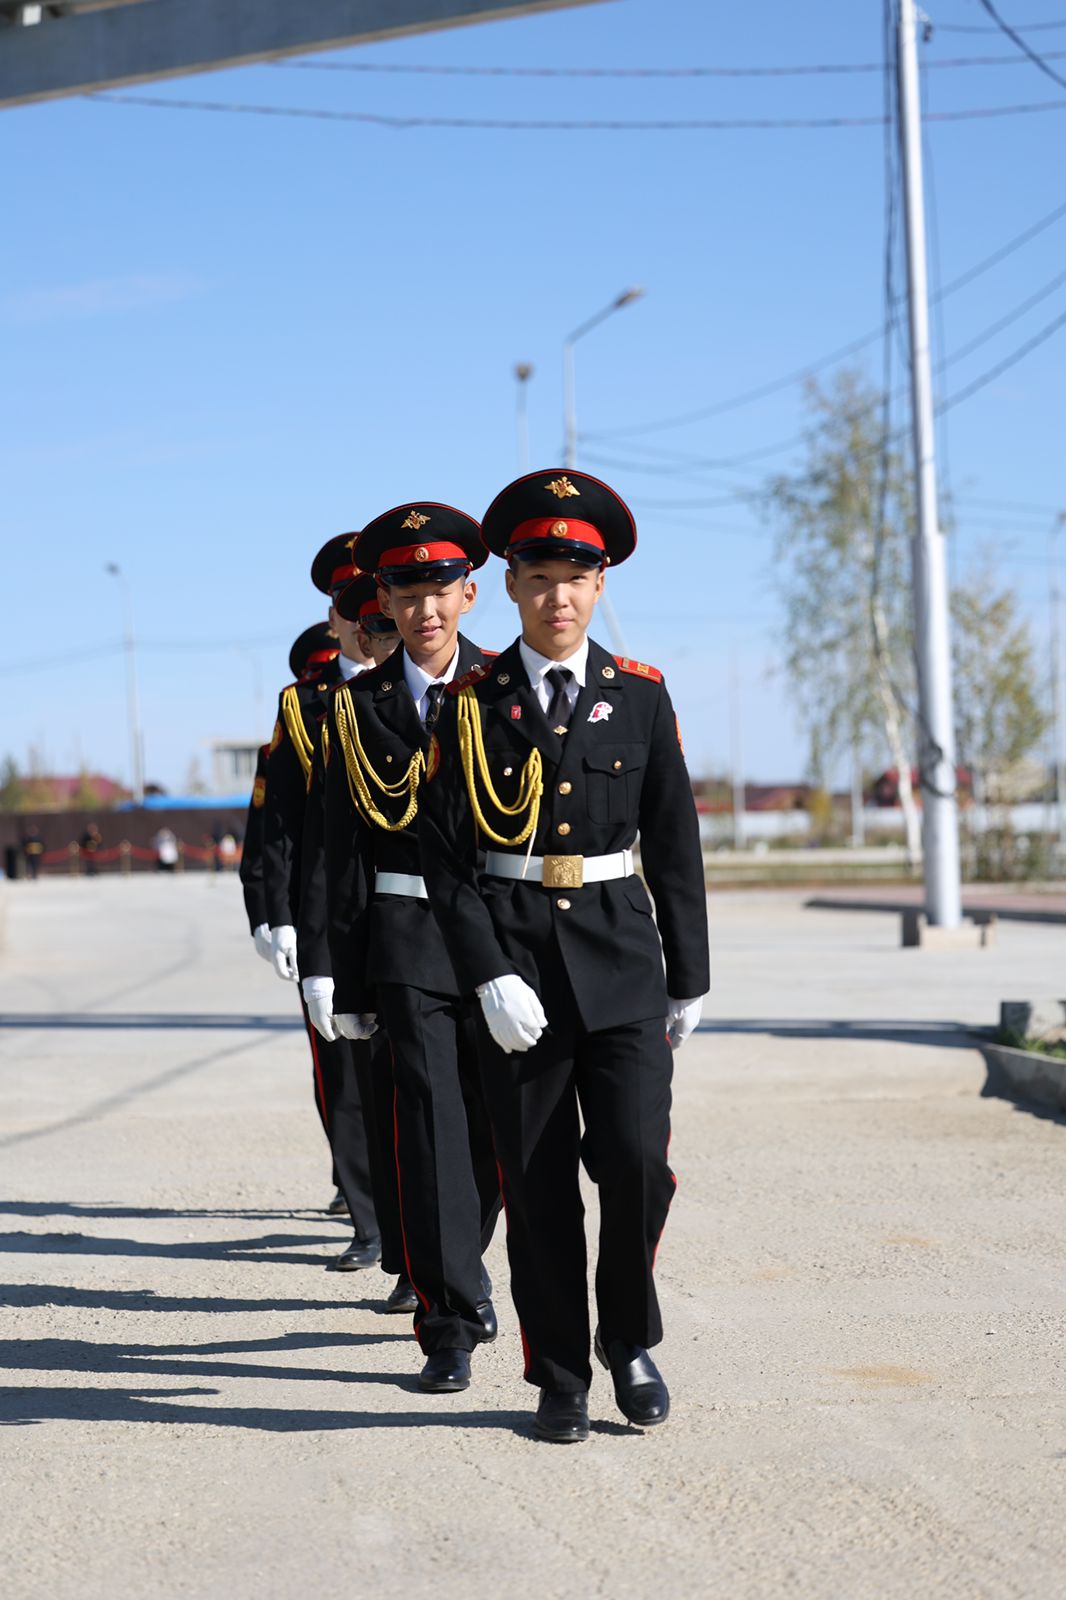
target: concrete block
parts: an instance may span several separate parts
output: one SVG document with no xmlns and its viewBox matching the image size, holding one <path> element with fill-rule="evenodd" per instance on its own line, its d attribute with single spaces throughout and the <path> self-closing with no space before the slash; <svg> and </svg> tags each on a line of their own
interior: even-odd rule
<svg viewBox="0 0 1066 1600">
<path fill-rule="evenodd" d="M 1066 1060 L 1039 1053 L 982 1041 L 981 1048 L 986 1064 L 987 1078 L 983 1094 L 1044 1105 L 1060 1113 L 1066 1112 Z"/>
<path fill-rule="evenodd" d="M 1004 1031 L 1024 1038 L 1058 1040 L 1066 1036 L 1066 1001 L 1043 998 L 1035 1000 L 1001 1002 L 1000 1027 Z"/>
<path fill-rule="evenodd" d="M 909 906 L 902 912 L 902 946 L 906 948 L 953 949 L 974 949 L 989 947 L 994 941 L 996 919 L 994 913 L 980 913 L 966 920 L 958 928 L 946 928 L 930 925 L 923 910 Z"/>
</svg>

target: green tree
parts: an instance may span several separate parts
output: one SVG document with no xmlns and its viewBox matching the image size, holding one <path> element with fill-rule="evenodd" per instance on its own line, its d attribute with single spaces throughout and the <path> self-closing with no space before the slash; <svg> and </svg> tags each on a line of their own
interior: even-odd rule
<svg viewBox="0 0 1066 1600">
<path fill-rule="evenodd" d="M 13 812 L 21 810 L 25 802 L 25 786 L 19 774 L 16 762 L 12 756 L 6 756 L 0 766 L 0 811 Z"/>
<path fill-rule="evenodd" d="M 775 575 L 785 610 L 784 650 L 789 686 L 808 734 L 810 778 L 824 786 L 831 763 L 848 753 L 855 759 L 878 747 L 897 770 L 909 859 L 917 861 L 921 833 L 911 785 L 911 759 L 904 707 L 914 694 L 910 593 L 911 501 L 902 462 L 895 449 L 882 453 L 881 397 L 857 371 L 845 370 L 826 389 L 811 381 L 807 388 L 806 460 L 797 473 L 775 476 L 766 487 L 767 512 L 777 527 Z"/>
<path fill-rule="evenodd" d="M 1041 704 L 1029 623 L 1019 615 L 1017 591 L 1002 584 L 988 563 L 952 592 L 954 691 L 959 758 L 973 773 L 975 799 L 991 799 L 990 789 L 1037 748 L 1051 720 Z"/>
</svg>

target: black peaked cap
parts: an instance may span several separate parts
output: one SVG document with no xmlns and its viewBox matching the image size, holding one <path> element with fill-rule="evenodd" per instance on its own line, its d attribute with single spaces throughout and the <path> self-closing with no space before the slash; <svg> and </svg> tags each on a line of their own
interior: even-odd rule
<svg viewBox="0 0 1066 1600">
<path fill-rule="evenodd" d="M 472 569 L 481 568 L 489 554 L 482 542 L 478 523 L 471 517 L 453 507 L 433 502 L 407 502 L 375 518 L 366 526 L 355 547 L 355 558 L 362 571 L 372 572 L 410 568 L 413 576 L 419 569 L 427 569 L 427 575 L 432 577 L 432 567 L 440 562 L 464 559 Z M 454 546 L 462 555 L 437 553 L 444 546 Z M 395 560 L 382 561 L 391 552 L 401 553 Z"/>
<path fill-rule="evenodd" d="M 505 558 L 520 548 L 529 555 L 543 547 L 544 555 L 571 555 L 577 559 L 590 560 L 598 547 L 588 534 L 588 525 L 598 533 L 608 565 L 618 566 L 632 554 L 637 542 L 636 526 L 632 513 L 619 495 L 601 480 L 575 470 L 554 467 L 523 475 L 500 492 L 483 516 L 482 537 L 490 551 Z M 528 523 L 532 525 L 515 546 L 511 542 L 516 530 Z"/>
<path fill-rule="evenodd" d="M 339 652 L 339 643 L 336 635 L 327 622 L 322 621 L 314 624 L 303 631 L 293 643 L 289 656 L 289 667 L 293 678 L 300 678 L 308 667 L 311 656 L 324 652 L 329 652 L 333 655 Z"/>
<path fill-rule="evenodd" d="M 323 593 L 327 593 L 357 575 L 352 555 L 352 546 L 359 536 L 357 531 L 337 535 L 326 542 L 316 555 L 311 567 L 311 580 L 315 587 Z"/>
</svg>

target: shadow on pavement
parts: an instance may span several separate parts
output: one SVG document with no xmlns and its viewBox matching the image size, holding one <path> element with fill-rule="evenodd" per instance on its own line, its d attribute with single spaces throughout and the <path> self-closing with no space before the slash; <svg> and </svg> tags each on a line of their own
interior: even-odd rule
<svg viewBox="0 0 1066 1600">
<path fill-rule="evenodd" d="M 34 1201 L 0 1201 L 0 1215 L 25 1216 L 32 1217 L 58 1215 L 77 1217 L 116 1219 L 189 1218 L 248 1219 L 259 1221 L 312 1221 L 323 1224 L 327 1214 L 322 1207 L 271 1209 L 230 1207 L 176 1208 L 145 1206 L 126 1206 L 104 1202 L 84 1203 L 53 1201 Z M 344 1214 L 332 1220 L 348 1224 L 349 1218 Z"/>
<path fill-rule="evenodd" d="M 14 1308 L 69 1307 L 118 1311 L 142 1312 L 241 1313 L 359 1310 L 380 1311 L 387 1284 L 378 1300 L 241 1299 L 210 1296 L 194 1297 L 159 1295 L 153 1289 L 124 1290 L 95 1290 L 53 1285 L 0 1284 L 0 1305 Z"/>
<path fill-rule="evenodd" d="M 149 1243 L 133 1239 L 91 1236 L 78 1233 L 37 1233 L 19 1232 L 0 1234 L 0 1252 L 43 1255 L 139 1256 L 169 1259 L 192 1259 L 210 1261 L 297 1264 L 325 1267 L 328 1257 L 280 1248 L 288 1245 L 339 1244 L 338 1235 L 270 1234 L 257 1238 L 209 1242 L 196 1240 L 166 1243 Z"/>
<path fill-rule="evenodd" d="M 705 1019 L 696 1030 L 699 1034 L 735 1035 L 758 1035 L 789 1039 L 819 1039 L 861 1042 L 888 1042 L 945 1048 L 975 1050 L 972 1026 L 958 1022 L 877 1020 L 792 1019 Z"/>
<path fill-rule="evenodd" d="M 288 1334 L 269 1339 L 213 1342 L 201 1345 L 96 1344 L 87 1341 L 53 1339 L 0 1341 L 0 1370 L 89 1373 L 109 1375 L 274 1379 L 278 1380 L 401 1385 L 406 1375 L 358 1372 L 347 1370 L 197 1358 L 229 1355 L 293 1352 L 326 1348 L 348 1350 L 379 1343 L 411 1341 L 410 1333 L 384 1332 L 371 1334 L 327 1333 Z"/>
<path fill-rule="evenodd" d="M 375 1412 L 228 1407 L 178 1404 L 176 1400 L 217 1395 L 217 1390 L 202 1388 L 170 1390 L 137 1386 L 129 1389 L 73 1388 L 69 1387 L 8 1389 L 0 1397 L 0 1426 L 22 1426 L 51 1421 L 178 1423 L 248 1429 L 276 1433 L 386 1429 L 461 1428 L 496 1429 L 532 1440 L 531 1411 L 506 1410 L 460 1411 L 441 1409 Z M 611 1420 L 593 1420 L 590 1427 L 593 1435 L 643 1437 L 642 1431 Z"/>
</svg>

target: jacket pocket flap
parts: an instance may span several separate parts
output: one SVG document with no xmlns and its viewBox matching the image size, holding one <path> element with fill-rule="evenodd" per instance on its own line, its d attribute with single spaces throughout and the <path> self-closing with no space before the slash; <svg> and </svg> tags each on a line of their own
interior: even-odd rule
<svg viewBox="0 0 1066 1600">
<path fill-rule="evenodd" d="M 644 745 L 630 746 L 616 744 L 603 746 L 586 752 L 583 759 L 586 770 L 608 773 L 613 776 L 638 770 L 644 765 L 645 749 Z"/>
</svg>

